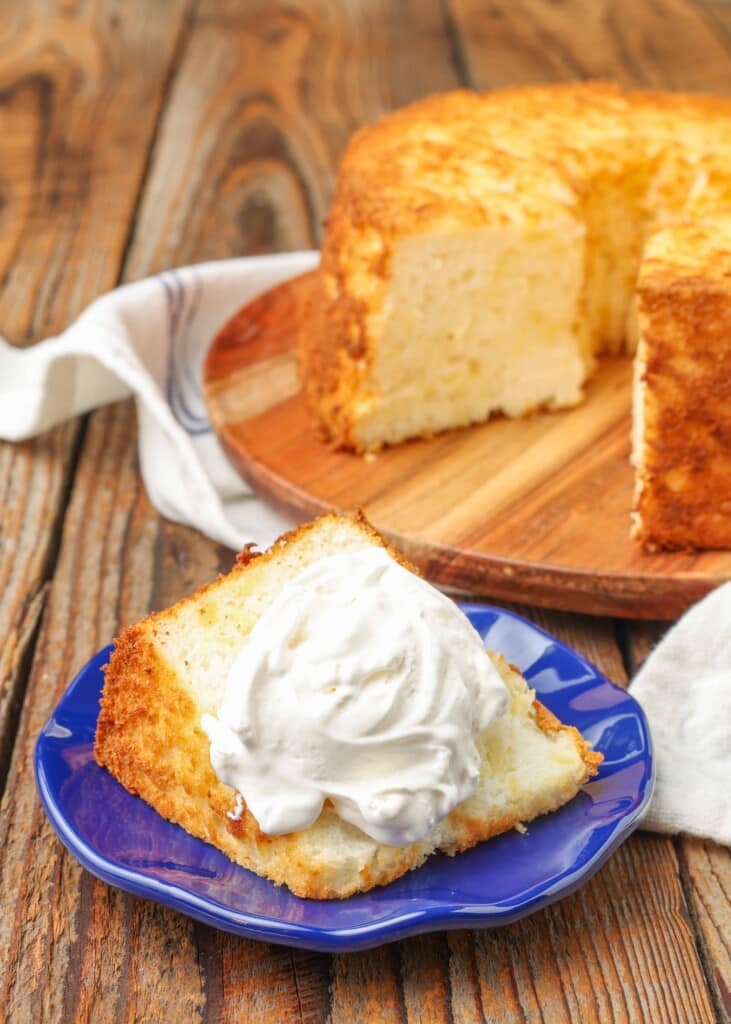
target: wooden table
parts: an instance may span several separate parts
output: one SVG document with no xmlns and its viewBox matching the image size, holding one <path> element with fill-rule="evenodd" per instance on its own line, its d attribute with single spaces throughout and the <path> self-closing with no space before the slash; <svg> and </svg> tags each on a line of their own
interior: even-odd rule
<svg viewBox="0 0 731 1024">
<path fill-rule="evenodd" d="M 232 553 L 163 520 L 151 509 L 139 479 L 134 409 L 124 402 L 57 429 L 28 444 L 0 446 L 2 533 L 0 548 L 0 777 L 4 786 L 0 831 L 0 1021 L 415 1021 L 668 1021 L 727 1020 L 730 1002 L 731 880 L 728 852 L 709 843 L 637 833 L 583 890 L 548 910 L 503 930 L 432 934 L 361 954 L 326 956 L 234 938 L 110 888 L 90 876 L 62 849 L 39 806 L 30 765 L 35 737 L 73 673 L 126 624 L 178 598 L 232 563 Z M 731 5 L 685 0 L 458 0 L 237 2 L 233 0 L 88 0 L 80 4 L 1 0 L 0 13 L 0 331 L 21 346 L 58 331 L 96 296 L 118 284 L 179 264 L 217 257 L 316 246 L 330 199 L 338 154 L 356 126 L 430 91 L 580 77 L 614 77 L 623 84 L 728 91 L 731 84 Z M 625 681 L 661 628 L 522 609 L 593 659 L 614 680 Z"/>
</svg>

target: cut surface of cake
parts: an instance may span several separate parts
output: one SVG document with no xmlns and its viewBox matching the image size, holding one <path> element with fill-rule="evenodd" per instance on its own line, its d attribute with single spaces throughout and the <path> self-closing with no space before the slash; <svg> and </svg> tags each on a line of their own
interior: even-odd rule
<svg viewBox="0 0 731 1024">
<path fill-rule="evenodd" d="M 356 133 L 344 153 L 322 250 L 322 262 L 310 316 L 299 342 L 300 373 L 305 399 L 325 439 L 335 446 L 360 452 L 484 420 L 495 412 L 518 418 L 540 408 L 561 409 L 577 403 L 601 353 L 633 352 L 636 342 L 636 285 L 646 245 L 656 232 L 678 230 L 679 274 L 683 275 L 683 247 L 695 241 L 681 225 L 731 210 L 731 101 L 714 97 L 646 92 L 626 93 L 607 83 L 575 84 L 508 89 L 482 94 L 459 92 L 433 96 L 391 114 Z M 686 531 L 684 546 L 713 546 L 703 521 Z M 635 535 L 658 546 L 678 547 L 679 541 L 649 528 Z M 695 346 L 693 358 L 714 363 L 715 355 Z M 731 451 L 722 456 L 731 472 Z"/>
<path fill-rule="evenodd" d="M 602 761 L 574 728 L 560 724 L 535 698 L 522 676 L 499 655 L 487 655 L 476 632 L 447 599 L 417 577 L 362 517 L 351 519 L 329 514 L 283 537 L 265 555 L 245 555 L 231 572 L 171 608 L 125 630 L 118 639 L 107 670 L 94 755 L 127 789 L 143 798 L 164 817 L 222 850 L 230 859 L 307 898 L 340 898 L 390 882 L 440 850 L 452 854 L 553 810 L 572 799 Z M 432 674 L 425 693 L 410 674 L 414 651 L 389 653 L 389 638 L 401 635 L 381 624 L 358 616 L 358 600 L 335 611 L 343 624 L 344 647 L 336 635 L 316 669 L 323 674 L 303 700 L 298 683 L 288 695 L 273 689 L 259 718 L 251 709 L 253 689 L 237 692 L 237 663 L 254 674 L 260 695 L 275 678 L 278 655 L 265 651 L 260 672 L 255 648 L 268 612 L 287 620 L 287 595 L 304 579 L 304 594 L 312 592 L 312 574 L 342 557 L 383 563 L 410 587 L 424 588 L 429 620 L 407 624 L 421 633 L 424 655 L 421 674 Z M 458 649 L 474 644 L 474 675 L 484 674 L 490 686 L 472 704 L 452 679 L 453 667 L 438 648 L 441 614 L 460 618 L 455 627 L 473 632 Z M 341 760 L 342 785 L 324 781 L 319 804 L 307 807 L 312 789 L 306 777 L 290 770 L 291 755 L 307 767 L 311 749 L 318 770 L 329 744 L 339 751 L 356 715 L 360 715 L 348 758 Z M 247 799 L 223 779 L 237 740 L 225 734 L 217 747 L 215 740 L 228 708 L 238 705 L 247 721 L 239 732 L 255 770 L 240 777 L 259 781 Z M 330 620 L 313 619 L 278 637 L 280 652 L 287 656 L 324 630 L 331 633 Z M 348 678 L 346 651 L 359 642 L 376 661 L 365 679 Z M 441 767 L 462 786 L 458 801 L 443 817 L 433 811 L 444 794 Z M 471 720 L 473 762 L 463 762 L 465 743 L 456 731 L 451 712 Z M 373 763 L 392 765 L 400 762 L 383 795 L 372 787 Z M 397 677 L 406 697 L 400 705 L 387 696 Z M 324 723 L 319 740 L 307 725 L 317 713 Z M 312 823 L 289 832 L 282 823 L 299 818 Z M 418 777 L 438 771 L 432 791 Z M 426 831 L 418 832 L 418 812 L 425 807 Z M 359 807 L 353 795 L 364 788 L 368 798 Z M 373 837 L 385 829 L 399 844 Z M 406 759 L 411 743 L 423 760 Z M 262 821 L 276 823 L 269 832 L 262 831 Z M 290 713 L 292 740 L 285 733 Z"/>
</svg>

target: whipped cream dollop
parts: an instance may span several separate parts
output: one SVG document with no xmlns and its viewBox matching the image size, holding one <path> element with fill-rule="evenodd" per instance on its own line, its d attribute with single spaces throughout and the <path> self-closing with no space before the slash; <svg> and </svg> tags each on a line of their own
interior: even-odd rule
<svg viewBox="0 0 731 1024">
<path fill-rule="evenodd" d="M 204 716 L 202 725 L 211 742 L 211 762 L 220 780 L 239 791 L 264 833 L 276 835 L 304 829 L 317 819 L 327 798 L 338 814 L 381 843 L 400 845 L 424 839 L 441 819 L 475 791 L 481 766 L 475 740 L 508 706 L 508 693 L 477 632 L 451 600 L 394 561 L 382 548 L 368 547 L 321 559 L 303 570 L 287 585 L 259 619 L 232 664 L 218 717 Z"/>
</svg>

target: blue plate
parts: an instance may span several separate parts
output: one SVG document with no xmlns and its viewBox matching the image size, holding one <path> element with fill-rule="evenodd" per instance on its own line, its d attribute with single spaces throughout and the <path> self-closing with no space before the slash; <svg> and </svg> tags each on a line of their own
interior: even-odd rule
<svg viewBox="0 0 731 1024">
<path fill-rule="evenodd" d="M 467 604 L 461 606 L 490 648 L 500 651 L 522 670 L 543 703 L 563 721 L 575 725 L 604 757 L 599 773 L 567 806 L 530 824 L 525 835 L 512 831 L 453 858 L 437 856 L 392 884 L 342 901 L 306 901 L 230 862 L 223 854 L 168 822 L 137 797 L 131 795 L 93 760 L 93 741 L 108 647 L 96 655 L 75 678 L 39 737 L 35 754 L 36 781 L 44 807 L 62 842 L 89 871 L 110 884 L 168 906 L 215 927 L 249 937 L 323 951 L 354 951 L 430 930 L 508 924 L 571 893 L 584 883 L 635 828 L 652 795 L 653 771 L 650 734 L 642 709 L 628 693 L 609 682 L 583 657 L 541 629 L 513 613 L 487 606 Z"/>
</svg>

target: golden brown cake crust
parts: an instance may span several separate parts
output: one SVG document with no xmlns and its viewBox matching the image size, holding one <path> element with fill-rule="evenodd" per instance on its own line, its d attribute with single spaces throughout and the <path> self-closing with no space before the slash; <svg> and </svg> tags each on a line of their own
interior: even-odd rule
<svg viewBox="0 0 731 1024">
<path fill-rule="evenodd" d="M 634 535 L 648 546 L 667 549 L 695 547 L 731 548 L 731 223 L 716 222 L 705 224 L 698 222 L 678 227 L 652 241 L 638 284 L 640 333 L 646 344 L 647 359 L 642 376 L 644 385 L 644 441 L 636 494 Z"/>
</svg>

